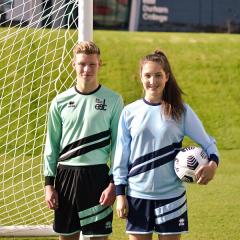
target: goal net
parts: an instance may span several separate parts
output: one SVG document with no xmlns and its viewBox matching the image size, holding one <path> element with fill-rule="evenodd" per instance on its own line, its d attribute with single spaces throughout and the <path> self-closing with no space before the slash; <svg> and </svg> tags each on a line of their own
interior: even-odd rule
<svg viewBox="0 0 240 240">
<path fill-rule="evenodd" d="M 71 63 L 72 49 L 79 39 L 77 28 L 78 24 L 78 1 L 72 0 L 0 0 L 0 124 L 0 227 L 0 236 L 27 236 L 53 234 L 51 227 L 53 212 L 47 209 L 44 199 L 43 164 L 42 158 L 45 138 L 47 114 L 50 102 L 56 94 L 72 86 L 75 80 Z"/>
</svg>

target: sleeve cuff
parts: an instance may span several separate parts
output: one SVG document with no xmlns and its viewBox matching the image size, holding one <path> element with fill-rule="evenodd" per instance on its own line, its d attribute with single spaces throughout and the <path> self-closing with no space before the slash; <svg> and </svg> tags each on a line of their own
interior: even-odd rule
<svg viewBox="0 0 240 240">
<path fill-rule="evenodd" d="M 121 195 L 125 195 L 125 191 L 126 185 L 122 185 L 124 184 L 120 185 L 116 185 L 116 196 Z"/>
<path fill-rule="evenodd" d="M 214 161 L 217 165 L 217 167 L 219 163 L 219 159 L 218 156 L 214 154 L 210 154 L 210 156 L 208 160 L 210 163 L 210 161 Z"/>
<path fill-rule="evenodd" d="M 55 177 L 53 176 L 45 176 L 45 186 L 49 185 L 53 186 L 54 185 Z"/>
<path fill-rule="evenodd" d="M 109 176 L 109 181 L 110 183 L 114 183 L 113 176 L 111 173 Z"/>
</svg>

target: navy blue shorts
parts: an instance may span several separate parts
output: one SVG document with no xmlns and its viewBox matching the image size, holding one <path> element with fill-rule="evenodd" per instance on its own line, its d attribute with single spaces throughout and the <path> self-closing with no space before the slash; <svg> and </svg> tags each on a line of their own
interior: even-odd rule
<svg viewBox="0 0 240 240">
<path fill-rule="evenodd" d="M 188 232 L 188 226 L 187 205 L 186 194 L 185 192 L 178 197 L 169 199 L 159 200 L 150 200 L 134 198 L 129 196 L 127 197 L 129 206 L 129 212 L 127 222 L 126 232 L 129 234 L 149 234 L 155 232 L 161 235 L 166 235 L 179 234 Z"/>
<path fill-rule="evenodd" d="M 99 200 L 102 192 L 109 184 L 109 178 L 108 174 L 109 170 L 108 165 L 102 164 L 100 165 L 78 167 L 74 166 L 58 165 L 57 174 L 55 182 L 55 188 L 59 196 L 59 208 L 55 212 L 55 218 L 53 227 L 54 231 L 62 235 L 70 235 L 82 231 L 83 235 L 91 237 L 105 236 L 110 234 L 112 231 L 112 222 L 113 216 L 112 207 L 99 205 Z"/>
</svg>

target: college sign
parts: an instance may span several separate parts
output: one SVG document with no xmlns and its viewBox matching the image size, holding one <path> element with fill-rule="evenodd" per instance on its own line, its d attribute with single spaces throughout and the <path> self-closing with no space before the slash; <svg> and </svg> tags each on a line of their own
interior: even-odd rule
<svg viewBox="0 0 240 240">
<path fill-rule="evenodd" d="M 159 0 L 135 0 L 135 4 L 133 2 L 132 9 L 134 8 L 135 12 L 133 11 L 132 10 L 130 22 L 131 20 L 133 24 L 130 24 L 130 30 L 136 31 L 137 30 L 154 30 L 159 29 L 159 28 L 163 23 L 167 23 L 169 19 L 169 8 L 166 6 L 164 6 L 163 1 Z"/>
<path fill-rule="evenodd" d="M 194 0 L 132 0 L 132 4 L 131 8 L 129 30 L 134 31 L 192 31 L 211 30 L 226 31 L 227 27 L 229 32 L 233 31 L 229 28 L 235 26 L 235 32 L 240 32 L 240 0 L 218 0 L 216 1 Z"/>
<path fill-rule="evenodd" d="M 160 1 L 154 0 L 143 0 L 141 4 L 141 24 L 149 24 L 150 21 L 152 23 L 150 24 L 155 24 L 167 22 L 168 20 L 169 8 L 167 7 L 162 6 L 160 3 Z"/>
</svg>

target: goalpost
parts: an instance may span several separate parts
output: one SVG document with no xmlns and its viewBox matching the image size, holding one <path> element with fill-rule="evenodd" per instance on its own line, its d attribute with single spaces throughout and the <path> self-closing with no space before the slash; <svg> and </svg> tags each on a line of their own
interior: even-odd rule
<svg viewBox="0 0 240 240">
<path fill-rule="evenodd" d="M 0 231 L 0 236 L 44 236 L 55 235 L 51 227 L 53 211 L 47 209 L 44 199 L 43 164 L 42 157 L 45 138 L 47 114 L 49 105 L 54 96 L 73 85 L 75 78 L 71 64 L 72 49 L 76 43 L 85 40 L 92 40 L 93 30 L 93 0 L 0 0 L 0 124 Z"/>
</svg>

